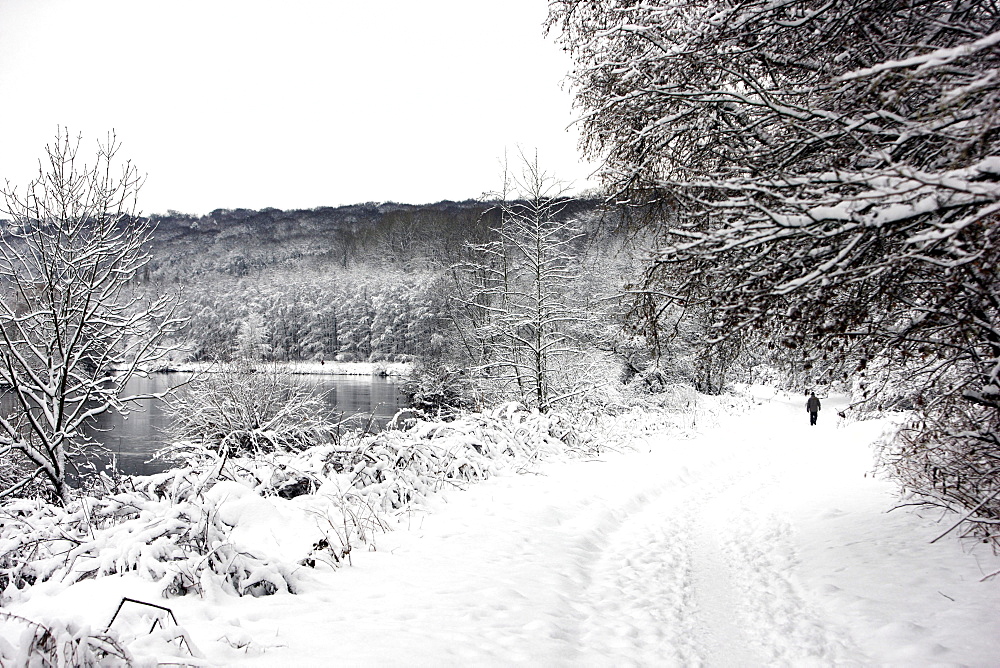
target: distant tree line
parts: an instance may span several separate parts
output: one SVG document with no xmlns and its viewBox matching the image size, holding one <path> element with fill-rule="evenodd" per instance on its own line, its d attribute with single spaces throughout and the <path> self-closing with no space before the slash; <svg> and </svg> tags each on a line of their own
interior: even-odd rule
<svg viewBox="0 0 1000 668">
<path fill-rule="evenodd" d="M 470 201 L 424 205 L 372 204 L 305 210 L 217 210 L 199 217 L 171 212 L 149 218 L 157 226 L 149 265 L 138 280 L 152 293 L 180 289 L 181 310 L 190 320 L 183 342 L 187 357 L 194 360 L 227 360 L 243 358 L 271 361 L 336 360 L 347 361 L 387 361 L 437 358 L 446 354 L 456 325 L 456 291 L 462 282 L 455 268 L 468 263 L 475 248 L 497 234 L 503 218 L 498 202 Z M 576 253 L 585 254 L 587 244 L 610 243 L 611 236 L 600 201 L 567 199 L 560 207 L 560 219 L 581 219 L 590 231 L 587 239 L 578 239 Z"/>
<path fill-rule="evenodd" d="M 285 361 L 322 360 L 362 361 L 403 360 L 432 353 L 446 314 L 438 276 L 428 271 L 385 270 L 374 273 L 361 268 L 331 273 L 299 273 L 281 270 L 237 278 L 224 276 L 190 285 L 183 292 L 183 309 L 189 316 L 187 349 L 192 360 L 229 360 L 237 358 Z"/>
<path fill-rule="evenodd" d="M 218 209 L 202 217 L 173 212 L 148 216 L 157 229 L 148 277 L 185 283 L 190 277 L 210 273 L 246 276 L 277 267 L 326 270 L 349 269 L 359 264 L 375 264 L 406 268 L 450 265 L 463 260 L 467 243 L 484 243 L 501 221 L 496 202 L 471 200 L 420 205 L 377 203 L 287 211 L 275 209 Z M 573 201 L 566 214 L 593 216 L 600 203 L 596 200 Z"/>
</svg>

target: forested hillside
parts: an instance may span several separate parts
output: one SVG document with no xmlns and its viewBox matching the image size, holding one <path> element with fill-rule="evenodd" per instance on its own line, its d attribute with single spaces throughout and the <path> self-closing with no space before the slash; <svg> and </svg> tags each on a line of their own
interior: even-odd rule
<svg viewBox="0 0 1000 668">
<path fill-rule="evenodd" d="M 459 250 L 464 242 L 480 239 L 497 219 L 490 202 L 467 201 L 419 205 L 367 203 L 347 206 L 285 211 L 276 209 L 218 209 L 200 217 L 173 212 L 149 217 L 156 225 L 155 255 L 150 269 L 158 278 L 175 279 L 206 273 L 246 276 L 257 270 L 282 266 L 323 270 L 331 266 L 349 268 L 360 262 L 381 261 L 401 266 L 431 256 L 447 263 L 449 249 Z"/>
<path fill-rule="evenodd" d="M 225 360 L 236 356 L 279 361 L 316 360 L 375 361 L 439 355 L 451 320 L 456 277 L 451 269 L 468 260 L 471 245 L 488 241 L 501 218 L 496 202 L 467 201 L 417 205 L 374 203 L 303 210 L 217 210 L 200 217 L 173 212 L 149 217 L 156 224 L 151 261 L 141 277 L 149 292 L 180 291 L 182 313 L 191 319 L 183 354 L 191 360 Z M 610 230 L 616 226 L 597 200 L 573 200 L 559 213 L 562 220 L 573 220 L 586 234 L 574 243 L 585 274 L 598 258 L 607 259 L 607 250 L 622 245 Z M 612 276 L 606 290 L 620 289 L 621 282 Z"/>
</svg>

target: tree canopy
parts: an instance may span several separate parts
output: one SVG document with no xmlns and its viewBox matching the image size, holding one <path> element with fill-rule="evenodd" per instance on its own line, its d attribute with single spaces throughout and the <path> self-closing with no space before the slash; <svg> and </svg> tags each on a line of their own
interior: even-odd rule
<svg viewBox="0 0 1000 668">
<path fill-rule="evenodd" d="M 567 0 L 550 3 L 550 28 L 575 59 L 574 82 L 588 153 L 605 161 L 604 179 L 622 202 L 658 202 L 660 214 L 653 221 L 662 244 L 647 270 L 642 292 L 660 304 L 654 315 L 670 305 L 707 311 L 711 340 L 722 341 L 750 331 L 769 343 L 833 354 L 852 363 L 848 371 L 871 374 L 871 360 L 905 382 L 911 401 L 923 411 L 910 436 L 931 469 L 944 457 L 977 469 L 962 472 L 983 482 L 976 499 L 993 494 L 994 468 L 972 462 L 994 461 L 1000 450 L 1000 308 L 997 277 L 1000 186 L 1000 8 L 995 1 L 881 0 L 691 2 L 686 0 L 644 2 Z"/>
</svg>

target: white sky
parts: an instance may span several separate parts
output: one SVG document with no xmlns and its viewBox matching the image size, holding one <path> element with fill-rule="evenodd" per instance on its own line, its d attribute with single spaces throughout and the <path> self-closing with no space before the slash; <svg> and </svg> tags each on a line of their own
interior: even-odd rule
<svg viewBox="0 0 1000 668">
<path fill-rule="evenodd" d="M 472 198 L 500 187 L 500 160 L 519 146 L 538 153 L 542 168 L 583 189 L 593 168 L 579 162 L 570 95 L 561 85 L 572 64 L 555 43 L 542 37 L 546 0 L 281 0 L 0 0 L 0 178 L 26 184 L 59 124 L 84 134 L 82 154 L 91 155 L 98 139 L 114 128 L 123 145 L 121 156 L 131 158 L 148 177 L 139 201 L 146 214 L 172 209 L 199 214 L 218 208 L 304 208 L 371 201 L 426 202 Z"/>
</svg>

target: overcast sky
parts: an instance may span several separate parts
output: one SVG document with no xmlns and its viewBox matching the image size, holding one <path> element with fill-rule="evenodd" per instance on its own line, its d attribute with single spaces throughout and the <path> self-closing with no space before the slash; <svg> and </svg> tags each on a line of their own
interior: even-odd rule
<svg viewBox="0 0 1000 668">
<path fill-rule="evenodd" d="M 61 124 L 84 134 L 83 153 L 91 155 L 98 139 L 114 128 L 123 145 L 121 155 L 132 159 L 148 176 L 139 201 L 146 214 L 172 209 L 200 215 L 216 208 L 304 208 L 372 201 L 417 203 L 473 198 L 500 187 L 500 160 L 520 145 L 532 153 L 537 148 L 542 166 L 563 180 L 585 188 L 592 168 L 579 162 L 570 95 L 561 85 L 571 63 L 542 32 L 546 0 L 281 0 L 0 0 L 0 178 L 24 184 L 37 169 L 37 161 Z"/>
</svg>

